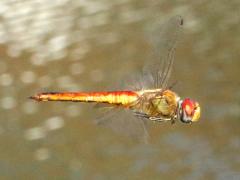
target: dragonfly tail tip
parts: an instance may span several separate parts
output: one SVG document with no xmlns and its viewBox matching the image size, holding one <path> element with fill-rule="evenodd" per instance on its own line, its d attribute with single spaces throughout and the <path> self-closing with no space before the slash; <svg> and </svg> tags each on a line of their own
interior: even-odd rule
<svg viewBox="0 0 240 180">
<path fill-rule="evenodd" d="M 27 97 L 30 99 L 31 99 L 39 101 L 40 100 L 38 96 L 34 95 L 32 96 Z"/>
</svg>

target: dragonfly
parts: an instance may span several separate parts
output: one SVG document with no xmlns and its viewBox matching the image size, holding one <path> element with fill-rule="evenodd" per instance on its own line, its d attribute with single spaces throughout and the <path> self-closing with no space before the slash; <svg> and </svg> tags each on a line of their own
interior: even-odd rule
<svg viewBox="0 0 240 180">
<path fill-rule="evenodd" d="M 128 128 L 132 122 L 169 122 L 173 123 L 178 120 L 184 123 L 190 123 L 198 121 L 200 118 L 200 106 L 198 102 L 190 98 L 181 98 L 177 93 L 173 91 L 169 85 L 169 80 L 172 70 L 177 43 L 183 27 L 183 18 L 180 16 L 174 16 L 167 21 L 166 23 L 158 25 L 151 31 L 151 35 L 149 39 L 153 47 L 153 55 L 151 59 L 148 59 L 142 69 L 141 75 L 132 82 L 136 84 L 135 88 L 124 90 L 113 91 L 91 92 L 49 92 L 39 93 L 30 97 L 32 99 L 39 101 L 68 101 L 90 103 L 92 102 L 100 104 L 105 104 L 116 109 L 124 110 L 125 115 L 118 113 L 118 111 L 111 113 L 110 118 L 118 116 L 118 118 L 127 121 L 123 128 L 124 129 Z M 146 131 L 143 123 L 140 126 Z M 119 129 L 121 127 L 115 127 L 115 129 Z"/>
</svg>

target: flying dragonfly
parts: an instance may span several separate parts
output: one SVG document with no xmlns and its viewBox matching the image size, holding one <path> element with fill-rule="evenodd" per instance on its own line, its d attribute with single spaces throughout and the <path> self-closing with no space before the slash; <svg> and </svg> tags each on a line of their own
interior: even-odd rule
<svg viewBox="0 0 240 180">
<path fill-rule="evenodd" d="M 49 92 L 39 93 L 30 97 L 32 99 L 39 101 L 67 101 L 91 103 L 92 102 L 100 104 L 106 104 L 114 109 L 123 110 L 125 114 L 119 113 L 118 115 L 118 111 L 114 111 L 105 119 L 110 119 L 114 116 L 127 121 L 123 128 L 127 130 L 129 126 L 136 126 L 134 125 L 128 125 L 134 122 L 141 123 L 140 127 L 146 132 L 143 121 L 164 122 L 169 122 L 174 123 L 177 119 L 184 123 L 190 123 L 198 121 L 200 117 L 200 106 L 198 102 L 189 98 L 180 98 L 177 93 L 173 92 L 168 84 L 172 69 L 174 60 L 175 50 L 178 40 L 182 30 L 183 22 L 183 18 L 180 16 L 175 16 L 162 25 L 157 25 L 153 32 L 152 31 L 150 41 L 153 47 L 153 58 L 147 60 L 142 70 L 141 76 L 132 81 L 136 84 L 135 89 L 131 89 L 116 91 L 90 92 Z M 119 126 L 113 128 L 119 130 Z"/>
</svg>

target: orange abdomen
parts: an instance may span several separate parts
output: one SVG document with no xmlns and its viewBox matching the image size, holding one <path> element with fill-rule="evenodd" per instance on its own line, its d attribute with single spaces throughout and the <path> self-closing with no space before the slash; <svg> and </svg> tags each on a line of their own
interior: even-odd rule
<svg viewBox="0 0 240 180">
<path fill-rule="evenodd" d="M 127 105 L 137 100 L 139 96 L 136 92 L 132 91 L 114 91 L 110 92 L 63 92 L 64 93 L 59 92 L 41 93 L 31 97 L 30 98 L 40 101 L 65 101 L 84 102 L 93 102 L 104 103 L 120 105 Z"/>
</svg>

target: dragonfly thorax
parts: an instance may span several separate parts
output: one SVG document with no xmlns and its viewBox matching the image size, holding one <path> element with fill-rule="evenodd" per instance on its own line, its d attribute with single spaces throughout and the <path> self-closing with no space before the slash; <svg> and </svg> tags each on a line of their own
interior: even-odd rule
<svg viewBox="0 0 240 180">
<path fill-rule="evenodd" d="M 169 107 L 170 109 L 170 105 L 169 105 L 167 100 L 165 99 L 167 98 L 158 97 L 154 97 L 156 98 L 153 98 L 151 102 L 152 102 L 153 107 L 158 114 L 164 116 L 168 116 L 170 112 Z"/>
<path fill-rule="evenodd" d="M 176 118 L 177 114 L 178 102 L 180 98 L 179 98 L 177 94 L 170 90 L 163 90 L 157 89 L 155 90 L 144 90 L 141 94 L 140 102 L 138 104 L 141 112 L 147 115 L 148 118 L 153 118 L 153 119 L 157 118 L 162 119 L 173 120 Z"/>
</svg>

